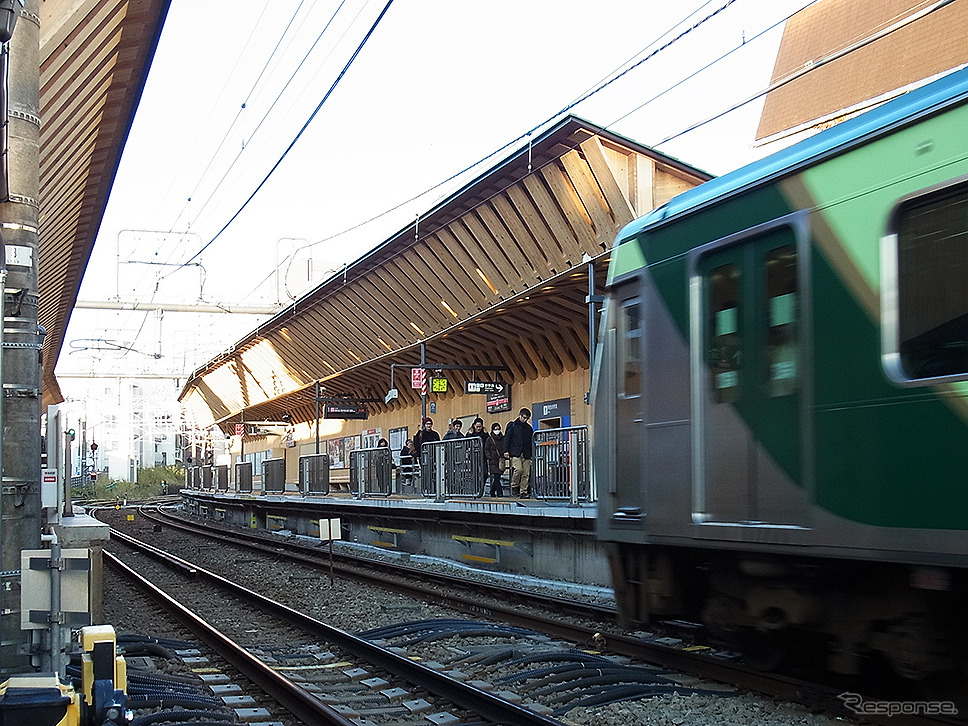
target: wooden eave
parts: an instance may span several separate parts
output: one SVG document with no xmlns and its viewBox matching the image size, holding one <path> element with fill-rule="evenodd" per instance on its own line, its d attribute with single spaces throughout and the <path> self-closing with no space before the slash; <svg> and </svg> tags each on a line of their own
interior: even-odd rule
<svg viewBox="0 0 968 726">
<path fill-rule="evenodd" d="M 41 3 L 40 91 L 40 145 L 39 322 L 45 330 L 42 371 L 43 405 L 58 403 L 64 400 L 53 372 L 64 343 L 67 326 L 94 244 L 120 160 L 171 0 L 46 0 Z"/>
<path fill-rule="evenodd" d="M 419 361 L 419 344 L 426 343 L 432 363 L 481 366 L 500 360 L 511 369 L 503 378 L 512 383 L 587 366 L 587 260 L 596 260 L 601 285 L 611 244 L 622 226 L 677 193 L 710 178 L 707 174 L 571 116 L 525 146 L 404 229 L 241 340 L 236 346 L 192 374 L 179 396 L 183 402 L 202 395 L 214 422 L 228 429 L 237 421 L 274 420 L 288 412 L 296 422 L 312 420 L 305 394 L 321 381 L 327 396 L 369 400 L 372 411 L 419 401 L 398 379 L 401 400 L 385 404 L 391 364 L 414 365 Z M 461 383 L 468 375 L 448 371 L 448 377 Z M 272 378 L 272 392 L 253 380 Z"/>
</svg>

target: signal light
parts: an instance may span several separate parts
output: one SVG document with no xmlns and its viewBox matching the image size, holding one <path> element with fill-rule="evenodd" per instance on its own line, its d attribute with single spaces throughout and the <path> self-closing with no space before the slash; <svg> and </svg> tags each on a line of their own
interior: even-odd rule
<svg viewBox="0 0 968 726">
<path fill-rule="evenodd" d="M 98 475 L 96 472 L 91 472 L 90 475 L 91 482 L 94 483 L 97 481 Z"/>
<path fill-rule="evenodd" d="M 67 430 L 67 434 L 70 438 L 72 442 L 75 438 L 76 434 L 74 429 L 72 428 Z"/>
<path fill-rule="evenodd" d="M 96 452 L 98 448 L 98 443 L 97 445 L 94 441 L 90 444 L 90 448 L 92 452 Z"/>
</svg>

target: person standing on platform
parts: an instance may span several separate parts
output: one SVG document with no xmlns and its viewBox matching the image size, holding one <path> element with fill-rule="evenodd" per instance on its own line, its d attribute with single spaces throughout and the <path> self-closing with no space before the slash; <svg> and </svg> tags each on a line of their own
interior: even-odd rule
<svg viewBox="0 0 968 726">
<path fill-rule="evenodd" d="M 488 473 L 490 477 L 490 485 L 489 496 L 494 497 L 503 497 L 502 475 L 505 469 L 504 446 L 504 436 L 500 424 L 495 422 L 491 428 L 491 433 L 485 438 L 484 452 Z"/>
<path fill-rule="evenodd" d="M 420 431 L 414 436 L 413 443 L 418 463 L 422 461 L 421 457 L 422 453 L 421 448 L 424 443 L 435 441 L 440 441 L 440 436 L 438 432 L 433 429 L 433 420 L 429 417 L 425 417 L 422 421 L 422 426 Z"/>
<path fill-rule="evenodd" d="M 479 438 L 481 443 L 480 453 L 478 467 L 478 478 L 479 490 L 482 496 L 484 492 L 484 486 L 487 479 L 487 464 L 485 454 L 485 446 L 486 442 L 489 437 L 487 432 L 484 428 L 484 421 L 479 416 L 472 421 L 471 429 L 466 436 L 468 438 Z"/>
<path fill-rule="evenodd" d="M 511 465 L 511 482 L 512 496 L 523 498 L 530 498 L 530 472 L 533 455 L 533 429 L 529 422 L 531 415 L 530 409 L 522 408 L 518 417 L 509 424 L 505 433 L 505 458 L 509 460 Z"/>
<path fill-rule="evenodd" d="M 449 425 L 449 428 L 446 434 L 444 435 L 443 440 L 447 440 L 463 438 L 464 436 L 462 432 L 462 423 L 460 419 L 453 419 Z"/>
</svg>

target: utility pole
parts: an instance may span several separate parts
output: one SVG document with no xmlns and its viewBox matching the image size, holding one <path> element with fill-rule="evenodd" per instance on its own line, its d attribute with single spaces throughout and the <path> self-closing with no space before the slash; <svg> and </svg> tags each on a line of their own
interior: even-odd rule
<svg viewBox="0 0 968 726">
<path fill-rule="evenodd" d="M 40 460 L 41 376 L 40 360 L 43 335 L 38 323 L 39 140 L 40 124 L 39 93 L 40 24 L 39 0 L 4 0 L 0 2 L 0 35 L 5 59 L 2 91 L 7 112 L 1 120 L 5 127 L 4 164 L 7 194 L 0 200 L 0 219 L 6 276 L 3 290 L 2 353 L 2 408 L 0 442 L 2 453 L 2 493 L 0 497 L 0 567 L 3 575 L 0 604 L 0 668 L 5 675 L 30 669 L 30 633 L 20 630 L 20 550 L 40 548 L 41 540 Z"/>
</svg>

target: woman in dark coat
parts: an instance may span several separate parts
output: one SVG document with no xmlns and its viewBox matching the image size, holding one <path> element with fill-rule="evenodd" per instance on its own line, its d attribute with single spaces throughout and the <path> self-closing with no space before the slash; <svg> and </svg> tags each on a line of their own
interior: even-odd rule
<svg viewBox="0 0 968 726">
<path fill-rule="evenodd" d="M 478 481 L 480 496 L 483 496 L 488 472 L 486 460 L 485 449 L 486 442 L 489 436 L 487 432 L 484 428 L 484 420 L 477 416 L 473 421 L 470 430 L 466 435 L 467 438 L 479 438 L 481 442 L 480 469 L 479 481 Z"/>
<path fill-rule="evenodd" d="M 501 478 L 505 467 L 504 448 L 504 438 L 500 423 L 492 423 L 491 431 L 484 443 L 484 450 L 488 473 L 491 481 L 489 494 L 493 497 L 503 497 L 503 488 Z"/>
</svg>

